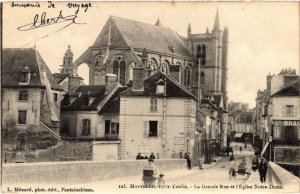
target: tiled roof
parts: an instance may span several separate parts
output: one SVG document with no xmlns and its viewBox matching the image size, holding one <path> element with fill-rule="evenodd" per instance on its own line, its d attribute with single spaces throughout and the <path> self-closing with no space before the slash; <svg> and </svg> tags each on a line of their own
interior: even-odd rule
<svg viewBox="0 0 300 194">
<path fill-rule="evenodd" d="M 99 112 L 99 114 L 119 114 L 120 112 L 120 93 L 126 90 L 127 89 L 129 89 L 126 87 L 121 87 L 117 89 L 117 90 L 109 100 Z"/>
<path fill-rule="evenodd" d="M 41 81 L 39 71 L 38 64 L 38 60 L 44 64 L 44 68 L 46 72 L 46 75 L 50 83 L 51 88 L 54 89 L 61 90 L 61 87 L 57 83 L 53 77 L 51 72 L 40 55 L 35 49 L 31 48 L 23 48 L 25 49 L 17 48 L 5 48 L 2 52 L 3 59 L 2 60 L 2 66 L 1 85 L 4 87 L 44 87 Z M 26 66 L 28 72 L 31 72 L 30 80 L 28 84 L 24 85 L 19 85 L 19 76 L 20 72 L 24 71 Z"/>
<path fill-rule="evenodd" d="M 171 77 L 159 71 L 145 80 L 144 81 L 144 90 L 142 91 L 135 91 L 131 88 L 121 93 L 121 96 L 143 96 L 158 97 L 162 97 L 162 95 L 160 95 L 156 94 L 156 83 L 160 80 L 166 80 L 166 97 L 173 97 L 192 98 L 196 98 L 194 95 L 182 86 L 175 80 Z"/>
<path fill-rule="evenodd" d="M 65 111 L 72 110 L 72 111 L 77 110 L 88 111 L 93 110 L 97 110 L 97 107 L 101 101 L 105 98 L 105 86 L 101 85 L 84 85 L 86 86 L 81 86 L 76 89 L 75 92 L 78 96 L 75 100 L 74 102 L 73 102 L 69 105 L 66 104 L 66 98 L 62 101 L 62 105 L 61 109 Z M 89 97 L 94 99 L 89 106 L 84 106 L 84 103 L 85 97 Z"/>
<path fill-rule="evenodd" d="M 300 79 L 299 79 L 295 81 L 286 87 L 273 94 L 272 97 L 283 96 L 300 96 Z"/>
<path fill-rule="evenodd" d="M 111 16 L 103 28 L 100 34 L 97 38 L 93 46 L 95 47 L 99 47 L 108 45 L 109 34 L 111 38 L 110 46 L 122 47 L 126 47 L 130 46 L 134 49 L 144 49 L 144 48 L 148 51 L 154 51 L 173 55 L 172 47 L 176 48 L 175 49 L 175 55 L 187 57 L 191 57 L 191 55 L 188 51 L 181 39 L 174 31 L 168 28 L 145 23 L 127 19 L 113 16 Z M 111 25 L 111 29 L 109 33 L 109 25 Z"/>
</svg>

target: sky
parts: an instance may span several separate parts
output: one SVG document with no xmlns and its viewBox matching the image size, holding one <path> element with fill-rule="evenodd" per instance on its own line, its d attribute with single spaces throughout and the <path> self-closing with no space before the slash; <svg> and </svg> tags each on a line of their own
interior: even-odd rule
<svg viewBox="0 0 300 194">
<path fill-rule="evenodd" d="M 54 2 L 54 8 L 48 8 L 48 2 L 38 2 L 39 8 L 12 7 L 12 2 L 5 2 L 3 8 L 3 48 L 28 48 L 36 46 L 52 73 L 58 72 L 63 61 L 63 56 L 69 45 L 74 54 L 74 62 L 88 47 L 93 44 L 109 16 L 113 15 L 152 24 L 156 22 L 158 18 L 163 25 L 172 29 L 182 36 L 186 36 L 188 24 L 191 23 L 192 33 L 204 33 L 207 27 L 212 29 L 217 9 L 219 10 L 221 28 L 228 27 L 229 31 L 228 76 L 228 93 L 230 101 L 249 103 L 250 108 L 254 107 L 257 90 L 266 88 L 266 77 L 269 73 L 278 74 L 281 69 L 294 68 L 299 75 L 299 2 L 233 2 L 229 3 L 215 2 L 121 2 L 92 2 L 90 6 L 85 12 L 84 8 L 80 8 L 75 22 L 82 24 L 73 24 L 59 31 L 67 23 L 61 23 L 21 32 L 18 27 L 32 23 L 36 14 L 41 15 L 44 11 L 47 18 L 58 17 L 60 10 L 64 16 L 75 14 L 76 8 L 69 8 L 66 2 Z M 79 75 L 83 76 L 87 75 L 86 68 L 79 69 Z"/>
</svg>

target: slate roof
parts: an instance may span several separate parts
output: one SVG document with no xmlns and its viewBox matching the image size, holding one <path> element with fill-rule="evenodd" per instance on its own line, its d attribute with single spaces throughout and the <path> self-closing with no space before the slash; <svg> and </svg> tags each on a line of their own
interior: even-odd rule
<svg viewBox="0 0 300 194">
<path fill-rule="evenodd" d="M 299 79 L 295 81 L 286 87 L 273 94 L 272 97 L 283 96 L 300 96 L 300 79 Z"/>
<path fill-rule="evenodd" d="M 51 89 L 62 90 L 53 77 L 51 72 L 42 58 L 38 51 L 32 48 L 4 48 L 2 52 L 2 66 L 1 83 L 2 87 L 44 87 L 41 81 L 38 65 L 38 61 L 43 64 L 48 79 L 51 87 Z M 19 85 L 19 74 L 24 71 L 32 72 L 31 73 L 29 84 L 23 85 Z M 25 66 L 27 68 L 25 71 Z"/>
<path fill-rule="evenodd" d="M 134 49 L 144 49 L 144 48 L 148 51 L 154 51 L 173 55 L 173 51 L 169 48 L 174 47 L 175 49 L 175 55 L 187 57 L 192 57 L 182 41 L 182 40 L 177 34 L 177 33 L 170 29 L 162 26 L 158 26 L 141 22 L 114 16 L 110 16 L 110 17 L 97 38 L 93 46 L 95 47 L 99 47 L 108 45 L 109 32 L 110 30 L 111 41 L 111 46 L 122 47 L 126 47 L 130 46 Z M 111 30 L 108 28 L 111 23 Z"/>
<path fill-rule="evenodd" d="M 75 92 L 76 95 L 72 94 L 70 95 L 73 96 L 78 96 L 75 100 L 74 102 L 73 102 L 69 105 L 66 104 L 66 97 L 62 102 L 62 104 L 61 109 L 65 111 L 71 110 L 73 111 L 77 110 L 78 111 L 86 111 L 97 110 L 97 107 L 101 101 L 105 98 L 105 86 L 101 85 L 83 85 L 85 86 L 81 86 L 76 89 Z M 89 106 L 84 106 L 84 99 L 86 97 L 90 97 L 94 98 L 94 99 Z M 80 93 L 80 97 L 79 95 Z"/>
<path fill-rule="evenodd" d="M 190 92 L 182 86 L 174 79 L 168 75 L 163 73 L 159 71 L 145 80 L 144 81 L 144 90 L 142 91 L 135 91 L 131 88 L 125 91 L 120 94 L 122 96 L 143 96 L 158 97 L 162 97 L 162 95 L 156 94 L 156 84 L 160 79 L 165 80 L 166 80 L 166 97 L 177 97 L 188 98 L 192 98 L 196 99 L 196 96 L 195 96 Z"/>
<path fill-rule="evenodd" d="M 119 114 L 120 112 L 120 93 L 121 93 L 127 89 L 129 88 L 127 87 L 121 87 L 117 89 L 117 90 L 114 94 L 104 106 L 99 112 L 98 114 Z"/>
</svg>

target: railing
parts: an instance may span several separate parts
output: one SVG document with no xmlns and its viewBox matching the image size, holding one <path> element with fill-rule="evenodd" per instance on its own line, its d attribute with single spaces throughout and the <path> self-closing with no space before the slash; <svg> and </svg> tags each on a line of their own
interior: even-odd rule
<svg viewBox="0 0 300 194">
<path fill-rule="evenodd" d="M 269 166 L 267 174 L 268 179 L 270 184 L 273 185 L 281 185 L 285 187 L 285 188 L 298 186 L 296 187 L 300 188 L 300 179 L 291 173 L 280 166 L 272 162 L 268 162 Z"/>
<path fill-rule="evenodd" d="M 118 141 L 121 140 L 117 137 L 119 136 L 113 136 L 97 137 L 68 137 L 64 136 L 60 138 L 63 140 L 80 141 Z"/>
<path fill-rule="evenodd" d="M 61 137 L 59 133 L 53 129 L 52 129 L 42 122 L 41 121 L 41 125 L 46 129 L 55 137 L 58 139 L 61 139 Z"/>
</svg>

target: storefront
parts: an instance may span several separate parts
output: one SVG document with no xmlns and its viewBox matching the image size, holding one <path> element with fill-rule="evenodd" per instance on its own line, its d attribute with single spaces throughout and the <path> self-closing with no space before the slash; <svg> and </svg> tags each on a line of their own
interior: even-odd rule
<svg viewBox="0 0 300 194">
<path fill-rule="evenodd" d="M 294 141 L 299 141 L 300 139 L 300 120 L 273 120 L 272 124 L 273 128 L 273 131 L 272 136 L 273 140 L 284 140 L 286 144 L 295 143 Z"/>
<path fill-rule="evenodd" d="M 294 156 L 292 157 L 297 156 L 296 158 L 300 157 L 299 153 L 298 153 L 300 149 L 300 120 L 273 120 L 272 123 L 272 136 L 268 138 L 272 139 L 271 140 L 271 150 L 272 154 L 271 157 L 272 161 L 281 162 L 294 163 L 294 158 L 292 161 L 291 157 L 287 157 L 286 153 L 291 153 L 296 150 L 298 154 L 291 154 Z M 289 162 L 285 161 L 288 160 Z"/>
</svg>

